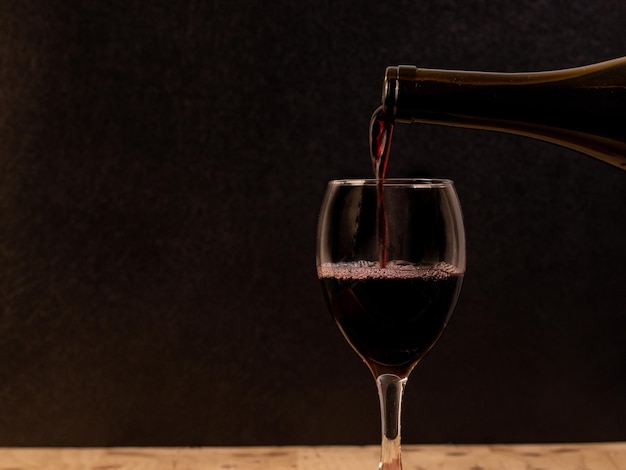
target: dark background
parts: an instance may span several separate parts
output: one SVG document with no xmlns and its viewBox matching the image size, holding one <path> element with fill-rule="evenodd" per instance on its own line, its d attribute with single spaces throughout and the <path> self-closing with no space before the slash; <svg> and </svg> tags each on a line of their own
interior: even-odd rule
<svg viewBox="0 0 626 470">
<path fill-rule="evenodd" d="M 626 55 L 626 3 L 621 0 L 574 1 L 270 1 L 21 1 L 0 2 L 0 445 L 189 445 L 376 444 L 379 440 L 378 406 L 373 378 L 340 335 L 325 308 L 314 269 L 317 214 L 327 179 L 370 175 L 367 141 L 369 117 L 379 102 L 384 68 L 389 65 L 504 71 L 537 71 L 577 66 Z M 403 436 L 406 443 L 626 440 L 626 212 L 626 173 L 591 158 L 545 143 L 494 133 L 415 125 L 397 127 L 389 170 L 391 176 L 443 176 L 455 179 L 465 214 L 468 254 L 466 283 L 453 322 L 435 350 L 414 370 L 405 395 Z"/>
</svg>

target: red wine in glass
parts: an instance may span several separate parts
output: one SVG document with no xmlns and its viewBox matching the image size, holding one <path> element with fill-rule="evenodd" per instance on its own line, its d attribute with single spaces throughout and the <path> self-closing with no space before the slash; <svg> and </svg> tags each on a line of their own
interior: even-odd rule
<svg viewBox="0 0 626 470">
<path fill-rule="evenodd" d="M 331 266 L 322 266 L 321 277 L 331 313 L 346 339 L 363 359 L 376 376 L 386 372 L 405 376 L 412 368 L 431 348 L 443 332 L 452 314 L 462 284 L 463 272 L 454 266 L 443 263 L 437 266 L 423 266 L 408 264 L 396 270 L 390 262 L 389 268 L 381 270 L 359 263 L 337 263 Z"/>
</svg>

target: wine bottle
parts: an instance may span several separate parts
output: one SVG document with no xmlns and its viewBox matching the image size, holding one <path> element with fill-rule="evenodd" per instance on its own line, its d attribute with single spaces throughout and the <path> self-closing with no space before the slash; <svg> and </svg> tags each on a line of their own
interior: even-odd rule
<svg viewBox="0 0 626 470">
<path fill-rule="evenodd" d="M 424 69 L 404 65 L 387 67 L 384 81 L 382 107 L 386 119 L 396 122 L 418 122 L 497 131 L 521 135 L 557 144 L 584 153 L 626 171 L 626 57 L 595 64 L 563 70 L 525 73 L 504 73 Z"/>
</svg>

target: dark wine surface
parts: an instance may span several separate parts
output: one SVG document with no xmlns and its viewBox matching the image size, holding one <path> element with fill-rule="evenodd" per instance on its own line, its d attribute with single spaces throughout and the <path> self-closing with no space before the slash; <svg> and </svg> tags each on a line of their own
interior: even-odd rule
<svg viewBox="0 0 626 470">
<path fill-rule="evenodd" d="M 400 264 L 390 260 L 385 268 L 381 268 L 375 263 L 360 262 L 323 264 L 318 269 L 318 275 L 322 282 L 331 313 L 345 337 L 373 371 L 387 370 L 406 375 L 412 368 L 433 346 L 444 330 L 452 314 L 461 288 L 463 273 L 457 268 L 446 263 L 431 265 Z"/>
<path fill-rule="evenodd" d="M 384 268 L 387 262 L 388 242 L 388 228 L 387 217 L 384 205 L 384 183 L 390 150 L 394 126 L 394 121 L 388 118 L 385 114 L 382 106 L 375 110 L 370 121 L 370 156 L 373 169 L 374 177 L 377 181 L 377 190 L 378 194 L 377 207 L 377 226 L 379 253 L 379 261 L 380 267 Z"/>
</svg>

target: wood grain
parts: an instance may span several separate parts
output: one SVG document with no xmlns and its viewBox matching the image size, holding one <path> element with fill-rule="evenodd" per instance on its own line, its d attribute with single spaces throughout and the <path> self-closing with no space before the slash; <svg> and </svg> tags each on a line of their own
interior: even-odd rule
<svg viewBox="0 0 626 470">
<path fill-rule="evenodd" d="M 210 469 L 291 470 L 364 470 L 377 468 L 379 448 L 375 446 L 340 446 L 308 447 L 157 448 L 99 448 L 95 449 L 57 448 L 0 448 L 0 470 L 206 470 Z M 626 443 L 594 443 L 590 444 L 512 445 L 407 445 L 403 447 L 403 462 L 405 470 L 582 470 L 626 470 Z"/>
</svg>

